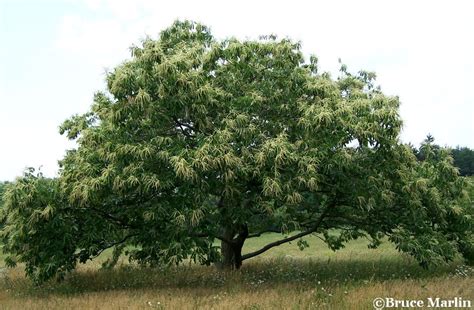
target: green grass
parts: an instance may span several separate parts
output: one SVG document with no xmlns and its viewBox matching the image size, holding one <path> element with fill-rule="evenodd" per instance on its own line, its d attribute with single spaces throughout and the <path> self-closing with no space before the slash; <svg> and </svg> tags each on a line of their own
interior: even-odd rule
<svg viewBox="0 0 474 310">
<path fill-rule="evenodd" d="M 465 299 L 474 299 L 473 269 L 465 266 L 459 261 L 427 270 L 421 268 L 410 257 L 400 254 L 387 242 L 375 250 L 368 249 L 366 241 L 362 239 L 351 242 L 343 249 L 335 253 L 330 250 L 317 238 L 313 236 L 306 239 L 310 247 L 301 252 L 295 242 L 275 248 L 258 257 L 245 261 L 241 271 L 221 272 L 214 268 L 189 264 L 165 269 L 140 268 L 129 264 L 124 260 L 113 270 L 97 270 L 101 262 L 111 254 L 107 252 L 96 260 L 81 266 L 61 283 L 51 281 L 40 287 L 36 287 L 24 277 L 19 267 L 8 271 L 7 277 L 0 281 L 0 308 L 13 309 L 60 309 L 67 308 L 86 309 L 90 308 L 103 309 L 135 308 L 140 309 L 162 308 L 169 309 L 210 309 L 299 309 L 318 308 L 341 309 L 370 309 L 373 297 L 388 296 L 399 298 L 426 298 L 431 296 L 445 298 L 461 296 Z M 268 234 L 247 241 L 243 253 L 255 250 L 282 237 L 277 234 Z"/>
<path fill-rule="evenodd" d="M 365 255 L 369 253 L 371 257 L 373 255 L 392 256 L 398 254 L 391 244 L 387 242 L 383 243 L 378 249 L 370 251 L 367 247 L 368 243 L 366 239 L 358 239 L 351 242 L 347 245 L 347 247 L 335 252 L 329 249 L 324 242 L 315 236 L 311 236 L 303 239 L 307 241 L 309 245 L 309 247 L 302 251 L 298 248 L 296 240 L 292 242 L 273 248 L 259 256 L 259 258 L 277 258 L 281 257 L 292 258 L 322 258 L 329 259 L 348 255 L 354 258 L 360 255 Z M 262 237 L 248 239 L 244 245 L 243 253 L 251 252 L 259 249 L 271 242 L 281 239 L 282 235 L 274 233 L 270 233 L 260 236 Z"/>
</svg>

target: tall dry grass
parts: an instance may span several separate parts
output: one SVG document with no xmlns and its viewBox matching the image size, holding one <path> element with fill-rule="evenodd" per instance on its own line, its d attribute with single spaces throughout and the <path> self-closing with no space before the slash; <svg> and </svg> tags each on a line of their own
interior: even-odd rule
<svg viewBox="0 0 474 310">
<path fill-rule="evenodd" d="M 69 275 L 64 282 L 58 283 L 51 281 L 37 288 L 24 276 L 20 267 L 7 271 L 0 283 L 0 309 L 285 309 L 373 309 L 372 300 L 377 297 L 392 297 L 400 299 L 425 299 L 430 297 L 474 299 L 474 270 L 458 262 L 427 270 L 421 268 L 411 259 L 398 253 L 387 244 L 377 250 L 368 250 L 362 241 L 353 242 L 344 250 L 336 254 L 326 251 L 316 239 L 310 238 L 310 249 L 301 252 L 289 244 L 260 258 L 245 263 L 240 271 L 221 272 L 211 267 L 191 265 L 162 269 L 141 268 L 124 262 L 114 270 L 97 270 L 100 260 L 79 267 L 77 271 Z M 246 245 L 249 251 L 278 236 L 269 235 Z"/>
</svg>

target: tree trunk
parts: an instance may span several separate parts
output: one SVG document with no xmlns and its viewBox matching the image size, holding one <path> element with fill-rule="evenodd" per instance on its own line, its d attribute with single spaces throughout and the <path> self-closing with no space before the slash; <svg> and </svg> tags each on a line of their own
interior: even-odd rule
<svg viewBox="0 0 474 310">
<path fill-rule="evenodd" d="M 230 227 L 224 227 L 223 232 L 224 241 L 223 239 L 221 242 L 221 253 L 222 257 L 221 266 L 225 269 L 233 269 L 234 253 L 232 246 L 232 244 L 226 241 L 225 240 L 232 240 L 234 236 L 234 232 L 232 228 Z"/>
<path fill-rule="evenodd" d="M 246 225 L 242 225 L 238 232 L 238 236 L 234 238 L 236 231 L 231 227 L 225 227 L 223 230 L 223 235 L 224 239 L 221 242 L 222 267 L 227 270 L 238 269 L 242 266 L 242 248 L 245 241 L 248 235 L 248 229 Z"/>
</svg>

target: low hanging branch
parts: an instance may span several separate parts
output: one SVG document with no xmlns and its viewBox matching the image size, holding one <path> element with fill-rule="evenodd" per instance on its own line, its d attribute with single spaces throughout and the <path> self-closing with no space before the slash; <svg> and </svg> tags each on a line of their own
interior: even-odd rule
<svg viewBox="0 0 474 310">
<path fill-rule="evenodd" d="M 87 255 L 84 249 L 79 252 L 79 253 L 75 254 L 80 260 L 83 264 L 84 263 L 86 259 L 91 260 L 97 257 L 101 254 L 106 250 L 112 247 L 123 244 L 125 242 L 129 239 L 133 237 L 140 235 L 137 233 L 133 234 L 131 234 L 126 236 L 122 239 L 117 241 L 105 244 L 103 244 L 101 248 L 96 251 L 92 256 L 87 256 Z"/>
<path fill-rule="evenodd" d="M 326 208 L 323 212 L 318 220 L 312 228 L 308 230 L 302 232 L 290 237 L 273 242 L 268 244 L 262 248 L 256 251 L 249 253 L 246 254 L 242 256 L 242 261 L 259 255 L 269 250 L 274 247 L 278 246 L 282 244 L 287 243 L 315 232 L 320 226 L 323 220 L 324 219 L 329 208 Z"/>
</svg>

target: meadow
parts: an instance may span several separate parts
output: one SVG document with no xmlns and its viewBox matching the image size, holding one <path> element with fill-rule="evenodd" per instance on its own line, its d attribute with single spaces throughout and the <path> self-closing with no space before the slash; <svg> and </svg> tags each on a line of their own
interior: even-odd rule
<svg viewBox="0 0 474 310">
<path fill-rule="evenodd" d="M 376 250 L 368 249 L 364 239 L 354 241 L 338 252 L 332 252 L 316 236 L 306 238 L 310 247 L 300 252 L 295 242 L 275 248 L 256 258 L 244 262 L 241 270 L 229 272 L 220 271 L 215 268 L 190 264 L 164 269 L 141 268 L 130 264 L 124 259 L 113 270 L 98 270 L 101 264 L 111 253 L 105 253 L 97 259 L 79 267 L 62 282 L 51 281 L 39 287 L 34 286 L 23 274 L 22 265 L 12 269 L 1 269 L 0 290 L 0 309 L 7 309 L 373 309 L 372 302 L 375 297 L 393 297 L 399 299 L 420 299 L 425 300 L 429 297 L 474 299 L 474 269 L 456 261 L 448 265 L 425 270 L 409 257 L 398 253 L 387 241 Z M 268 234 L 248 240 L 244 247 L 244 252 L 252 251 L 271 241 L 281 238 L 279 234 Z"/>
</svg>

